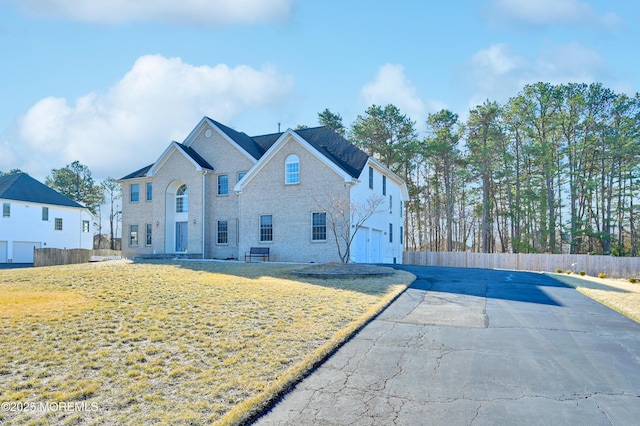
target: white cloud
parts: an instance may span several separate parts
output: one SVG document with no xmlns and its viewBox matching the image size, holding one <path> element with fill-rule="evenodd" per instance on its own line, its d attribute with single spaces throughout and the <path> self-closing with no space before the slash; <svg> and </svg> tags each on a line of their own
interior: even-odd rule
<svg viewBox="0 0 640 426">
<path fill-rule="evenodd" d="M 363 87 L 360 93 L 361 98 L 367 107 L 373 104 L 384 106 L 388 104 L 392 104 L 399 108 L 400 112 L 408 116 L 420 126 L 425 122 L 428 113 L 437 111 L 445 107 L 444 103 L 433 100 L 423 100 L 414 84 L 405 76 L 403 66 L 395 64 L 386 64 L 381 66 L 374 80 Z"/>
<path fill-rule="evenodd" d="M 588 3 L 578 0 L 492 0 L 490 4 L 492 15 L 496 14 L 501 18 L 515 25 L 526 25 L 536 27 L 551 25 L 586 26 L 599 28 L 612 29 L 620 27 L 623 23 L 622 19 L 614 12 L 599 13 Z"/>
<path fill-rule="evenodd" d="M 292 12 L 292 0 L 120 0 L 14 0 L 25 13 L 36 16 L 57 17 L 84 22 L 117 23 L 136 21 L 156 21 L 168 23 L 187 24 L 197 24 L 207 26 L 227 25 L 231 24 L 277 22 L 287 21 Z"/>
<path fill-rule="evenodd" d="M 496 44 L 477 52 L 470 60 L 468 77 L 475 93 L 469 106 L 473 107 L 487 99 L 503 102 L 520 92 L 524 85 L 541 81 L 557 84 L 573 82 L 582 83 L 589 83 L 597 81 L 605 82 L 610 76 L 607 64 L 598 52 L 588 48 L 578 43 L 572 43 L 564 45 L 545 46 L 536 57 L 530 57 L 512 52 L 508 44 Z"/>
<path fill-rule="evenodd" d="M 67 99 L 50 97 L 41 100 L 32 107 L 18 120 L 18 138 L 23 142 L 13 147 L 13 154 L 22 159 L 21 165 L 38 158 L 41 170 L 23 169 L 35 175 L 47 175 L 52 167 L 61 167 L 75 160 L 87 165 L 96 177 L 121 176 L 154 161 L 172 140 L 182 141 L 204 114 L 228 125 L 245 111 L 255 108 L 277 106 L 287 101 L 293 86 L 292 78 L 278 72 L 269 66 L 259 70 L 246 66 L 229 67 L 223 64 L 212 66 L 194 66 L 183 62 L 178 58 L 168 58 L 158 55 L 140 56 L 129 72 L 105 94 L 91 93 L 79 98 L 72 105 Z"/>
</svg>

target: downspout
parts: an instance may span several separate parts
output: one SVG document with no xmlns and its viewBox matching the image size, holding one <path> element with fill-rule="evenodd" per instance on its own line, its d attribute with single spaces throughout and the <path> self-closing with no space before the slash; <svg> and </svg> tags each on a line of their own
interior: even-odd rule
<svg viewBox="0 0 640 426">
<path fill-rule="evenodd" d="M 202 196 L 202 259 L 205 259 L 205 240 L 206 220 L 205 216 L 206 212 L 206 180 L 207 170 L 203 170 L 202 179 L 202 191 L 203 195 Z"/>
</svg>

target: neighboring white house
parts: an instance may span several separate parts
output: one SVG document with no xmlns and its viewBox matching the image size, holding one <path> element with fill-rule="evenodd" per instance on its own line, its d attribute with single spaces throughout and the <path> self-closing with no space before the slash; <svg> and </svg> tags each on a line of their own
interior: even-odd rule
<svg viewBox="0 0 640 426">
<path fill-rule="evenodd" d="M 0 263 L 33 263 L 34 248 L 76 248 L 93 249 L 92 216 L 88 209 L 24 173 L 0 177 L 0 203 L 2 207 L 2 217 L 0 217 Z"/>
<path fill-rule="evenodd" d="M 404 243 L 404 203 L 408 198 L 407 187 L 402 179 L 328 127 L 320 127 L 251 137 L 204 116 L 182 143 L 172 142 L 154 163 L 128 175 L 119 180 L 122 185 L 123 255 L 184 253 L 194 257 L 228 259 L 242 259 L 251 247 L 269 247 L 272 260 L 311 262 L 340 262 L 330 219 L 338 207 L 361 205 L 374 198 L 382 199 L 377 212 L 358 229 L 351 249 L 350 261 L 366 263 L 401 263 Z M 356 232 L 354 223 L 341 223 L 339 232 Z"/>
</svg>

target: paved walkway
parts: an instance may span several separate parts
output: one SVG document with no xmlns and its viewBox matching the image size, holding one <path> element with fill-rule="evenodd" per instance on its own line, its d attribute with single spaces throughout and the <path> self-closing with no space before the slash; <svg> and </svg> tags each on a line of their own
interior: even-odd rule
<svg viewBox="0 0 640 426">
<path fill-rule="evenodd" d="M 256 421 L 257 425 L 471 425 L 519 424 L 534 425 L 632 425 L 640 423 L 640 325 L 542 274 L 486 270 L 404 266 L 419 277 L 417 281 L 387 309 L 289 393 L 269 412 Z"/>
</svg>

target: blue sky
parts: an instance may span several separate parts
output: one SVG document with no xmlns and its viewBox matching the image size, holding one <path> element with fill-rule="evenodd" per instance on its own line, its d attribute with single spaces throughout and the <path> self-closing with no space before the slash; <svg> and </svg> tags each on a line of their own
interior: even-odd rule
<svg viewBox="0 0 640 426">
<path fill-rule="evenodd" d="M 371 105 L 393 103 L 416 122 L 422 133 L 427 115 L 447 107 L 465 119 L 470 108 L 488 99 L 503 103 L 530 82 L 600 82 L 617 92 L 633 95 L 640 90 L 638 55 L 640 3 L 635 1 L 559 0 L 462 0 L 458 1 L 360 0 L 163 0 L 0 0 L 0 171 L 19 168 L 42 180 L 54 169 L 78 160 L 89 167 L 96 180 L 121 176 L 155 161 L 173 139 L 181 142 L 204 115 L 251 135 L 270 133 L 299 125 L 317 126 L 317 113 L 327 108 L 341 114 L 347 127 Z"/>
</svg>

